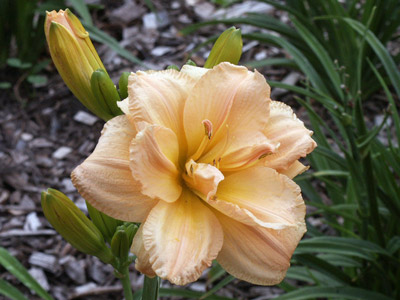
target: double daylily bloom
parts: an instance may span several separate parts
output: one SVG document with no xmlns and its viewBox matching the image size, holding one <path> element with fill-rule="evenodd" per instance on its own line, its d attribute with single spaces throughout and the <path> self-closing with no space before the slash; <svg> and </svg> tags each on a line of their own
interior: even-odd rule
<svg viewBox="0 0 400 300">
<path fill-rule="evenodd" d="M 311 139 L 311 133 L 285 104 L 270 100 L 270 88 L 261 74 L 227 63 L 221 63 L 210 70 L 186 65 L 180 72 L 173 70 L 132 73 L 129 78 L 129 97 L 119 104 L 125 115 L 116 117 L 106 123 L 96 149 L 72 174 L 73 182 L 83 197 L 99 210 L 115 218 L 142 224 L 133 241 L 132 252 L 137 256 L 136 268 L 148 276 L 157 275 L 173 283 L 183 285 L 196 280 L 215 258 L 225 270 L 237 278 L 261 285 L 274 285 L 284 279 L 294 249 L 305 232 L 305 207 L 300 188 L 290 179 L 307 169 L 297 160 L 312 151 L 317 144 Z"/>
</svg>

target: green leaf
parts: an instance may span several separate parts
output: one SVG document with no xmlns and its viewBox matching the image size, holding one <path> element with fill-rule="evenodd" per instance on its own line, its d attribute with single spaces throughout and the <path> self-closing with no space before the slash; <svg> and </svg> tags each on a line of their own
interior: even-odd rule
<svg viewBox="0 0 400 300">
<path fill-rule="evenodd" d="M 361 23 L 355 20 L 348 18 L 341 18 L 346 22 L 355 30 L 360 34 L 363 35 L 365 34 L 366 41 L 367 41 L 376 54 L 380 59 L 388 75 L 392 82 L 393 86 L 396 91 L 398 96 L 400 97 L 400 72 L 393 59 L 383 44 L 379 40 L 371 30 L 366 30 L 365 26 Z"/>
<path fill-rule="evenodd" d="M 299 33 L 303 38 L 310 48 L 318 58 L 322 66 L 324 67 L 329 79 L 331 80 L 334 87 L 341 100 L 343 97 L 343 92 L 341 88 L 341 80 L 339 75 L 334 65 L 333 61 L 323 46 L 319 42 L 313 34 L 295 18 L 290 18 Z"/>
<path fill-rule="evenodd" d="M 395 236 L 388 242 L 387 246 L 387 250 L 392 254 L 396 254 L 395 253 L 400 250 L 400 236 Z"/>
<path fill-rule="evenodd" d="M 392 298 L 386 296 L 378 293 L 360 288 L 351 287 L 347 286 L 339 286 L 335 287 L 305 287 L 285 294 L 273 299 L 278 300 L 300 300 L 320 298 L 337 298 L 349 300 L 391 300 Z"/>
<path fill-rule="evenodd" d="M 20 59 L 16 58 L 11 58 L 7 59 L 7 64 L 11 67 L 13 67 L 21 69 L 27 69 L 31 67 L 33 65 L 30 63 L 26 62 L 22 62 Z"/>
<path fill-rule="evenodd" d="M 212 267 L 208 273 L 207 285 L 208 284 L 210 284 L 215 281 L 219 279 L 227 273 L 217 261 L 214 261 Z"/>
<path fill-rule="evenodd" d="M 303 265 L 316 270 L 335 281 L 339 284 L 351 284 L 351 279 L 348 275 L 338 268 L 320 258 L 313 255 L 307 254 L 300 255 L 296 255 L 295 260 Z"/>
<path fill-rule="evenodd" d="M 0 82 L 0 89 L 8 89 L 12 87 L 12 84 L 9 82 Z"/>
<path fill-rule="evenodd" d="M 205 299 L 215 293 L 220 289 L 231 282 L 236 278 L 230 275 L 228 276 L 222 280 L 211 289 L 207 292 L 202 295 L 199 299 Z"/>
<path fill-rule="evenodd" d="M 253 33 L 244 35 L 242 37 L 263 42 L 276 44 L 283 48 L 291 55 L 293 59 L 298 65 L 302 72 L 308 77 L 311 82 L 321 93 L 325 95 L 329 94 L 328 90 L 320 76 L 317 72 L 312 64 L 311 64 L 300 50 L 292 44 L 284 39 L 270 34 L 262 33 Z"/>
<path fill-rule="evenodd" d="M 42 75 L 30 75 L 27 77 L 27 81 L 33 85 L 38 86 L 43 86 L 47 84 L 48 78 L 46 76 Z"/>
<path fill-rule="evenodd" d="M 333 265 L 343 267 L 354 267 L 361 268 L 362 266 L 362 262 L 361 264 L 360 260 L 354 259 L 350 257 L 341 255 L 331 254 L 322 254 L 318 256 L 319 258 L 332 264 Z"/>
<path fill-rule="evenodd" d="M 243 63 L 249 68 L 258 68 L 268 66 L 280 66 L 289 67 L 292 69 L 296 69 L 297 66 L 292 59 L 282 58 L 267 58 L 269 59 L 265 59 L 257 61 L 251 61 Z"/>
<path fill-rule="evenodd" d="M 2 279 L 0 279 L 0 295 L 6 296 L 8 298 L 12 300 L 28 300 L 19 290 L 7 282 Z"/>
<path fill-rule="evenodd" d="M 46 300 L 54 300 L 40 285 L 28 272 L 21 263 L 4 248 L 0 246 L 0 263 L 4 268 L 18 279 L 26 286 L 33 291 L 35 291 L 37 295 L 41 297 Z"/>
<path fill-rule="evenodd" d="M 308 239 L 302 240 L 299 245 L 297 249 L 295 250 L 295 254 L 323 253 L 338 254 L 353 257 L 357 257 L 372 261 L 376 259 L 377 254 L 381 254 L 391 257 L 390 253 L 376 244 L 364 240 L 360 240 L 352 238 L 338 237 L 331 236 L 327 237 L 315 237 Z"/>
</svg>

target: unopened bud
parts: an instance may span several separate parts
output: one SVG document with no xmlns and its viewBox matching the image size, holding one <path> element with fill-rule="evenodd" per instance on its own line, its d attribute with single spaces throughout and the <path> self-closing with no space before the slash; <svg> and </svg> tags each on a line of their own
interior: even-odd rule
<svg viewBox="0 0 400 300">
<path fill-rule="evenodd" d="M 119 80 L 119 91 L 121 99 L 124 99 L 128 97 L 128 81 L 129 75 L 132 73 L 128 72 L 123 72 Z"/>
<path fill-rule="evenodd" d="M 53 11 L 47 13 L 44 29 L 51 56 L 54 63 L 59 73 L 66 84 L 71 91 L 79 100 L 82 104 L 99 117 L 106 121 L 115 116 L 108 111 L 105 111 L 103 107 L 98 103 L 92 92 L 90 81 L 93 71 L 100 69 L 105 70 L 104 66 L 97 53 L 89 37 L 89 33 L 84 28 L 79 20 L 70 10 L 66 9 L 65 11 L 61 10 L 59 12 Z"/>
<path fill-rule="evenodd" d="M 78 250 L 84 253 L 96 256 L 104 262 L 109 263 L 113 261 L 113 256 L 110 250 L 105 244 L 102 234 L 96 227 L 74 203 L 64 194 L 54 189 L 50 189 L 42 192 L 41 199 L 42 208 L 45 216 L 50 223 L 63 238 Z"/>
<path fill-rule="evenodd" d="M 113 218 L 99 211 L 87 202 L 86 203 L 90 217 L 95 226 L 97 227 L 102 234 L 105 240 L 111 245 L 111 240 L 118 226 L 122 225 L 124 223 L 121 221 Z"/>
<path fill-rule="evenodd" d="M 243 42 L 242 44 L 241 30 L 234 27 L 231 27 L 223 32 L 216 41 L 204 66 L 206 68 L 212 68 L 222 62 L 229 62 L 236 65 L 239 61 L 242 53 Z"/>
<path fill-rule="evenodd" d="M 114 255 L 119 258 L 121 264 L 127 261 L 133 238 L 136 233 L 138 229 L 138 226 L 132 223 L 126 223 L 123 225 L 119 226 L 114 235 L 111 242 L 111 250 Z"/>
<path fill-rule="evenodd" d="M 117 101 L 120 101 L 120 97 L 117 90 L 108 74 L 102 69 L 98 69 L 92 73 L 91 79 L 90 81 L 91 87 L 93 94 L 96 99 L 98 104 L 102 111 L 112 116 L 117 116 L 123 113 L 117 105 Z"/>
</svg>

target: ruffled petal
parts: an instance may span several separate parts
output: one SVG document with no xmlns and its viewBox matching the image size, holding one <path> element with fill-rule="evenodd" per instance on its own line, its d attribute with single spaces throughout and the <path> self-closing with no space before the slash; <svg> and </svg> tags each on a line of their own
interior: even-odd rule
<svg viewBox="0 0 400 300">
<path fill-rule="evenodd" d="M 150 264 L 149 259 L 149 253 L 145 250 L 143 242 L 143 226 L 140 226 L 139 230 L 136 233 L 132 243 L 131 252 L 136 255 L 135 266 L 136 269 L 140 272 L 151 278 L 155 276 L 157 276 L 156 275 Z"/>
<path fill-rule="evenodd" d="M 214 136 L 223 127 L 227 119 L 232 106 L 233 101 L 239 87 L 248 75 L 249 71 L 244 67 L 237 66 L 226 63 L 221 63 L 210 70 L 198 80 L 196 84 L 190 93 L 189 97 L 185 105 L 183 117 L 184 128 L 188 145 L 188 152 L 189 156 L 193 155 L 199 147 L 204 137 L 204 127 L 203 120 L 209 120 L 213 126 Z"/>
<path fill-rule="evenodd" d="M 197 81 L 205 74 L 210 70 L 210 69 L 199 67 L 194 66 L 186 64 L 187 65 L 182 66 L 181 71 L 181 73 L 184 73 L 188 75 L 193 79 Z"/>
<path fill-rule="evenodd" d="M 178 168 L 179 148 L 177 137 L 171 129 L 155 125 L 150 125 L 137 134 L 135 139 L 132 140 L 130 147 L 130 157 L 131 161 L 130 166 L 134 178 L 142 184 L 141 192 L 146 195 L 152 198 L 157 198 L 168 202 L 172 202 L 177 200 L 181 194 L 182 190 Z"/>
<path fill-rule="evenodd" d="M 152 208 L 157 202 L 144 195 L 140 191 L 140 183 L 133 179 L 129 164 L 129 146 L 132 139 L 136 136 L 136 131 L 129 122 L 125 116 L 119 116 L 108 121 L 105 125 L 98 143 L 93 153 L 80 165 L 71 174 L 72 181 L 79 192 L 92 206 L 108 215 L 121 220 L 135 222 L 142 222 Z"/>
<path fill-rule="evenodd" d="M 194 139 L 198 142 L 200 138 L 205 139 L 204 132 L 200 132 L 201 126 L 200 121 L 208 120 L 212 125 L 213 131 L 212 135 L 208 136 L 209 141 L 199 157 L 198 162 L 212 164 L 215 160 L 222 171 L 231 171 L 250 166 L 260 158 L 275 151 L 275 145 L 265 136 L 263 131 L 268 121 L 270 97 L 270 88 L 261 74 L 256 71 L 251 73 L 244 68 L 235 66 L 228 63 L 223 63 L 201 77 L 194 89 L 185 107 L 184 116 L 185 131 L 191 148 L 190 139 L 193 135 L 193 130 L 197 130 L 200 134 Z M 196 111 L 197 117 L 192 116 Z M 192 95 L 201 95 L 197 97 Z"/>
<path fill-rule="evenodd" d="M 161 201 L 153 208 L 144 224 L 143 231 L 143 236 L 144 246 L 150 257 L 149 261 L 152 265 L 152 268 L 158 276 L 164 279 L 168 279 L 171 283 L 182 285 L 192 282 L 198 279 L 204 270 L 211 265 L 212 260 L 216 258 L 218 253 L 222 246 L 223 240 L 223 233 L 220 225 L 214 214 L 193 194 L 188 190 L 184 189 L 181 198 L 177 201 L 172 203 L 168 203 Z"/>
<path fill-rule="evenodd" d="M 128 89 L 129 97 L 129 112 L 137 124 L 143 122 L 160 125 L 170 129 L 174 131 L 182 145 L 185 144 L 184 136 L 182 126 L 182 117 L 184 105 L 188 96 L 191 91 L 194 84 L 194 80 L 190 76 L 172 69 L 163 71 L 153 71 L 132 73 L 129 77 Z M 139 130 L 141 128 L 135 127 Z"/>
<path fill-rule="evenodd" d="M 290 179 L 286 176 L 280 174 L 272 169 L 260 165 L 227 175 L 224 180 L 219 184 L 216 196 L 207 202 L 216 209 L 232 218 L 249 225 L 253 225 L 257 224 L 268 228 L 281 229 L 288 227 L 292 227 L 304 222 L 305 214 L 305 205 L 301 195 L 300 188 Z"/>
<path fill-rule="evenodd" d="M 250 226 L 234 220 L 221 213 L 216 213 L 224 232 L 224 241 L 223 246 L 217 258 L 217 260 L 226 271 L 237 278 L 254 284 L 263 285 L 273 285 L 277 284 L 283 280 L 290 265 L 290 259 L 298 243 L 306 230 L 304 222 L 295 227 L 288 227 L 281 230 L 277 230 L 260 226 Z"/>
<path fill-rule="evenodd" d="M 279 173 L 283 174 L 292 179 L 298 175 L 303 173 L 304 172 L 309 169 L 309 166 L 306 166 L 301 163 L 297 160 L 291 164 L 286 170 L 283 170 Z"/>
<path fill-rule="evenodd" d="M 218 185 L 220 181 L 224 180 L 224 175 L 215 167 L 211 165 L 202 163 L 198 164 L 191 159 L 186 165 L 186 172 L 183 176 L 187 186 L 195 192 L 200 194 L 208 199 L 214 196 L 217 190 Z"/>
<path fill-rule="evenodd" d="M 317 146 L 315 142 L 310 136 L 314 133 L 306 128 L 303 123 L 303 122 L 298 119 L 290 107 L 283 103 L 276 101 L 272 101 L 271 106 L 270 117 L 267 125 L 264 131 L 265 135 L 272 141 L 280 144 L 280 145 L 276 152 L 270 155 L 265 158 L 265 165 L 276 170 L 281 171 L 285 170 L 301 157 L 305 157 L 309 153 Z"/>
</svg>

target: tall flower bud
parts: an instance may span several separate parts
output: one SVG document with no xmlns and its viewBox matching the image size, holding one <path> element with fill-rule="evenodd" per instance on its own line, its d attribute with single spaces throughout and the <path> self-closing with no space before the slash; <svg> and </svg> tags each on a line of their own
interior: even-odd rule
<svg viewBox="0 0 400 300">
<path fill-rule="evenodd" d="M 112 263 L 114 258 L 110 250 L 105 244 L 104 239 L 101 233 L 97 228 L 73 202 L 64 194 L 54 189 L 50 189 L 42 192 L 41 199 L 42 208 L 45 216 L 50 223 L 62 237 L 74 247 L 81 252 L 99 257 L 103 262 Z"/>
<path fill-rule="evenodd" d="M 243 43 L 242 41 L 241 30 L 234 27 L 231 27 L 223 32 L 218 38 L 215 43 L 206 62 L 204 66 L 206 68 L 212 68 L 222 62 L 229 62 L 233 64 L 238 64 L 242 53 L 242 49 Z"/>
<path fill-rule="evenodd" d="M 68 9 L 64 10 L 47 12 L 45 24 L 45 33 L 51 56 L 54 63 L 57 69 L 64 81 L 72 92 L 81 102 L 84 105 L 95 114 L 106 121 L 110 119 L 114 116 L 111 112 L 104 109 L 93 94 L 90 81 L 93 72 L 99 69 L 106 71 L 104 66 L 97 53 L 89 37 L 89 34 L 82 25 L 78 18 Z"/>
</svg>

